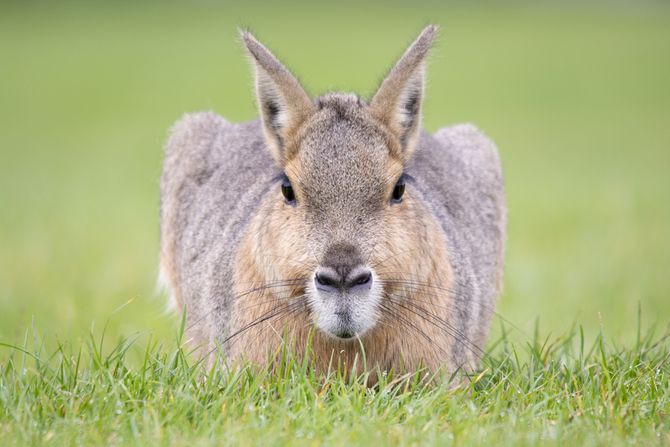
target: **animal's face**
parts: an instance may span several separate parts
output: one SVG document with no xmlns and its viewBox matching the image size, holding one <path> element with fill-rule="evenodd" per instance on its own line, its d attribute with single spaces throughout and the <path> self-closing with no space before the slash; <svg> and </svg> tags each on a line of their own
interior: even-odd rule
<svg viewBox="0 0 670 447">
<path fill-rule="evenodd" d="M 292 75 L 260 44 L 247 33 L 243 38 L 256 62 L 259 105 L 269 147 L 285 175 L 278 180 L 268 215 L 266 235 L 272 235 L 261 258 L 267 278 L 290 279 L 302 284 L 297 293 L 306 298 L 314 323 L 327 334 L 343 339 L 363 334 L 379 322 L 384 297 L 392 287 L 392 280 L 412 272 L 417 255 L 429 248 L 417 246 L 426 242 L 420 237 L 421 225 L 410 187 L 406 189 L 403 168 L 413 151 L 419 128 L 419 108 L 423 92 L 423 60 L 435 30 L 429 27 L 406 53 L 381 86 L 369 105 L 353 95 L 330 94 L 311 102 Z"/>
<path fill-rule="evenodd" d="M 375 325 L 378 314 L 377 306 L 383 292 L 381 271 L 377 268 L 383 257 L 389 255 L 388 245 L 405 238 L 404 231 L 412 227 L 411 221 L 404 225 L 394 221 L 402 216 L 404 188 L 403 164 L 389 149 L 386 132 L 370 115 L 366 105 L 353 96 L 333 95 L 318 101 L 319 109 L 305 125 L 294 155 L 284 165 L 285 177 L 282 181 L 282 194 L 276 194 L 276 200 L 284 203 L 275 212 L 286 225 L 286 232 L 295 232 L 290 238 L 295 241 L 292 248 L 293 256 L 299 259 L 311 260 L 300 274 L 306 281 L 306 292 L 315 322 L 320 329 L 336 337 L 347 338 L 362 334 Z"/>
</svg>

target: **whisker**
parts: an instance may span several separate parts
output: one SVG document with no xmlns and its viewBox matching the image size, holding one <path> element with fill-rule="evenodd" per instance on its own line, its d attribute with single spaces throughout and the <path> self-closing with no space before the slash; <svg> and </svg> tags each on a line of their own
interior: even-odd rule
<svg viewBox="0 0 670 447">
<path fill-rule="evenodd" d="M 412 286 L 416 288 L 427 288 L 434 289 L 448 293 L 453 297 L 457 298 L 464 301 L 472 299 L 469 294 L 462 292 L 455 288 L 451 287 L 438 286 L 431 283 L 412 280 L 408 280 L 397 278 L 392 278 L 390 279 L 381 279 L 379 282 L 383 284 L 394 285 Z M 495 312 L 495 307 L 478 301 L 478 304 L 494 312 Z M 439 297 L 440 295 L 433 294 L 432 296 Z"/>
<path fill-rule="evenodd" d="M 470 301 L 470 297 L 462 293 L 458 293 L 457 289 L 433 286 L 429 283 L 417 282 L 412 282 L 401 280 L 380 280 L 379 282 L 383 284 L 398 285 L 409 285 L 409 287 L 404 287 L 404 289 L 413 292 L 420 292 L 427 297 L 438 298 L 444 298 L 444 296 L 434 293 L 426 293 L 422 291 L 422 287 L 437 289 L 449 294 L 449 300 L 464 302 Z M 495 306 L 489 305 L 478 300 L 477 304 L 490 312 L 528 339 L 532 338 L 522 329 L 516 324 L 511 321 L 495 310 Z M 448 310 L 453 310 L 456 306 L 446 306 L 442 305 L 442 307 Z"/>
<path fill-rule="evenodd" d="M 281 279 L 277 278 L 275 279 L 271 279 L 265 282 L 250 281 L 244 282 L 236 282 L 237 285 L 241 285 L 244 284 L 248 285 L 252 285 L 255 287 L 256 283 L 258 285 L 267 285 L 279 283 L 283 282 L 304 281 L 304 278 L 300 277 L 297 277 L 293 278 L 289 278 Z"/>
<path fill-rule="evenodd" d="M 424 292 L 423 288 L 430 288 L 428 283 L 424 284 L 418 283 L 413 283 L 402 281 L 395 281 L 379 280 L 380 283 L 388 285 L 402 285 L 402 290 L 406 290 L 412 292 L 420 292 L 427 297 L 443 299 L 446 295 L 439 294 L 436 292 L 431 293 L 429 292 Z M 463 302 L 474 302 L 471 296 L 467 294 L 458 291 L 457 289 L 449 288 L 445 288 L 442 290 L 451 299 Z M 489 310 L 495 312 L 494 307 L 480 302 L 476 303 Z"/>
<path fill-rule="evenodd" d="M 288 317 L 296 314 L 300 311 L 307 310 L 306 301 L 304 299 L 299 302 L 290 304 L 289 307 L 294 307 L 287 311 L 284 316 Z M 274 328 L 270 322 L 269 324 L 273 331 L 278 335 L 280 334 Z M 306 297 L 306 295 L 303 295 L 296 297 L 297 299 L 301 299 Z"/>
<path fill-rule="evenodd" d="M 258 325 L 271 319 L 281 315 L 286 312 L 290 311 L 292 306 L 295 306 L 296 303 L 285 304 L 276 306 L 272 309 L 259 317 L 255 319 L 224 339 L 220 344 L 222 346 L 228 343 L 235 338 L 247 331 Z"/>
<path fill-rule="evenodd" d="M 403 303 L 390 297 L 389 301 L 396 305 L 405 309 L 408 311 L 413 313 L 439 329 L 443 330 L 457 341 L 469 349 L 480 359 L 485 353 L 481 348 L 472 341 L 464 334 L 444 319 L 431 313 L 426 309 L 413 303 L 409 300 Z"/>
<path fill-rule="evenodd" d="M 431 348 L 437 347 L 444 355 L 448 357 L 447 352 L 432 339 L 421 329 L 408 319 L 400 315 L 384 304 L 380 303 L 380 308 L 384 314 L 385 313 L 390 316 L 397 321 L 403 324 L 410 329 L 417 331 L 428 343 Z"/>
<path fill-rule="evenodd" d="M 244 311 L 268 304 L 275 303 L 283 301 L 300 299 L 304 297 L 304 295 L 300 295 L 292 296 L 289 294 L 282 296 L 277 296 L 267 300 L 256 302 L 244 307 L 236 308 L 236 312 L 240 312 Z M 290 293 L 290 290 L 286 291 Z"/>
<path fill-rule="evenodd" d="M 222 302 L 194 321 L 187 326 L 187 330 L 190 330 L 210 315 L 222 309 L 224 306 L 229 305 L 243 297 L 248 296 L 253 293 L 260 292 L 276 288 L 294 287 L 301 284 L 299 281 L 293 280 L 286 280 L 282 281 L 275 281 L 275 282 L 252 288 L 233 297 L 228 301 Z"/>
</svg>

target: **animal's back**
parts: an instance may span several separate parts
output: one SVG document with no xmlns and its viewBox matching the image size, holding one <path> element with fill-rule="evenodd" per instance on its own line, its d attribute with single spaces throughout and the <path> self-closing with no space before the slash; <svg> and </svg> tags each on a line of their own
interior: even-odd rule
<svg viewBox="0 0 670 447">
<path fill-rule="evenodd" d="M 222 320 L 230 304 L 234 253 L 245 228 L 271 184 L 280 171 L 266 151 L 259 120 L 234 125 L 213 112 L 199 112 L 186 115 L 174 125 L 165 148 L 165 159 L 161 181 L 161 206 L 162 272 L 171 290 L 173 304 L 186 310 L 188 324 L 197 339 L 208 340 L 211 326 L 227 327 L 227 321 Z"/>
<path fill-rule="evenodd" d="M 407 170 L 416 177 L 416 187 L 441 225 L 446 236 L 451 265 L 454 269 L 455 281 L 451 295 L 451 300 L 462 301 L 462 305 L 453 305 L 459 312 L 459 330 L 481 346 L 485 341 L 496 301 L 502 287 L 504 244 L 506 236 L 506 208 L 503 179 L 499 156 L 495 144 L 472 124 L 460 124 L 439 129 L 434 135 L 423 134 L 413 160 Z"/>
</svg>

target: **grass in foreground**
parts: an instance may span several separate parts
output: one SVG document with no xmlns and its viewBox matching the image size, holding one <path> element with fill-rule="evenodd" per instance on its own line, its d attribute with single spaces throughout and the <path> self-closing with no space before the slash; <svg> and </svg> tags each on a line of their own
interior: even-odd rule
<svg viewBox="0 0 670 447">
<path fill-rule="evenodd" d="M 206 371 L 181 348 L 167 349 L 152 342 L 122 341 L 109 352 L 101 352 L 102 342 L 93 337 L 80 348 L 64 345 L 49 355 L 39 351 L 5 345 L 0 374 L 0 445 L 14 445 L 344 445 L 560 445 L 670 444 L 670 374 L 668 333 L 659 338 L 649 334 L 628 349 L 607 345 L 602 334 L 591 347 L 584 347 L 582 331 L 574 331 L 566 337 L 530 343 L 520 349 L 509 344 L 504 336 L 485 359 L 481 372 L 472 376 L 468 385 L 452 390 L 446 383 L 428 387 L 416 377 L 386 377 L 373 389 L 363 385 L 364 377 L 347 379 L 337 372 L 317 378 L 308 364 L 285 355 L 277 369 L 260 371 L 248 367 L 229 372 L 218 366 Z"/>
</svg>

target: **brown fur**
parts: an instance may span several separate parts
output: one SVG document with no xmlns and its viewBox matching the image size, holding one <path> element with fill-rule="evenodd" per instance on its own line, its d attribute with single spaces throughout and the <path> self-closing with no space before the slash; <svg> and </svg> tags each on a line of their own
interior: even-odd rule
<svg viewBox="0 0 670 447">
<path fill-rule="evenodd" d="M 369 368 L 379 367 L 383 370 L 414 371 L 423 365 L 433 370 L 443 366 L 444 352 L 451 352 L 451 344 L 458 340 L 418 316 L 406 307 L 394 306 L 395 316 L 382 312 L 378 325 L 364 337 L 364 341 L 341 341 L 318 332 L 314 332 L 309 309 L 305 304 L 292 309 L 292 301 L 304 293 L 304 287 L 286 287 L 278 292 L 271 289 L 261 294 L 244 294 L 257 287 L 278 278 L 310 277 L 315 266 L 302 238 L 281 236 L 284 225 L 298 225 L 289 214 L 284 215 L 276 200 L 270 198 L 261 207 L 260 211 L 253 219 L 236 255 L 235 284 L 234 296 L 242 298 L 234 302 L 232 317 L 233 334 L 278 309 L 288 309 L 287 313 L 271 318 L 267 325 L 261 325 L 243 332 L 231 342 L 230 356 L 262 364 L 288 338 L 301 355 L 311 333 L 313 337 L 311 350 L 318 369 L 325 371 L 330 364 L 352 365 L 356 357 L 360 366 L 364 357 Z M 408 196 L 405 200 L 409 212 L 391 208 L 384 218 L 388 232 L 384 237 L 385 243 L 377 246 L 369 264 L 384 266 L 378 271 L 382 280 L 393 280 L 406 275 L 416 280 L 449 288 L 452 275 L 446 251 L 446 243 L 437 223 L 422 205 Z M 450 311 L 449 303 L 442 299 L 431 298 L 431 291 L 421 287 L 411 290 L 389 283 L 385 288 L 386 299 L 396 301 L 428 294 L 421 304 L 425 312 L 452 321 L 455 317 Z M 299 175 L 300 167 L 294 164 L 291 170 Z M 412 225 L 408 228 L 406 212 L 410 214 Z M 408 265 L 414 266 L 410 272 L 405 269 Z M 417 253 L 417 246 L 425 249 Z"/>
</svg>

